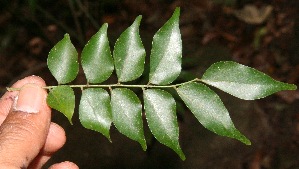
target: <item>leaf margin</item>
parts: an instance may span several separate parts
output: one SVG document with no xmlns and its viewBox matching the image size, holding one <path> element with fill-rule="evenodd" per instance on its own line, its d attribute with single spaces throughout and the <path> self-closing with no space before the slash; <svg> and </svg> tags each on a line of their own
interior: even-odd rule
<svg viewBox="0 0 299 169">
<path fill-rule="evenodd" d="M 110 142 L 112 142 L 110 136 L 110 128 L 112 124 L 112 117 L 110 101 L 110 96 L 107 91 L 101 88 L 89 88 L 83 90 L 79 105 L 79 118 L 80 122 L 84 128 L 98 132 L 105 136 Z M 91 107 L 92 111 L 93 117 L 97 116 L 97 122 L 100 123 L 98 117 L 100 113 L 101 118 L 106 118 L 103 120 L 107 120 L 109 121 L 104 123 L 109 123 L 109 125 L 105 124 L 89 124 L 93 126 L 87 126 L 87 123 L 92 123 L 96 121 L 90 121 L 90 119 L 83 119 L 84 116 L 86 116 L 86 108 L 83 101 L 86 101 L 89 107 Z M 91 99 L 94 104 L 94 99 L 98 102 L 100 101 L 102 102 L 97 104 L 100 104 L 101 110 L 95 109 L 96 108 L 92 105 L 95 105 L 90 103 L 89 99 Z M 103 98 L 98 98 L 100 96 Z M 105 105 L 103 107 L 103 104 L 107 104 Z M 95 125 L 99 125 L 98 126 L 94 126 Z M 93 97 L 96 96 L 97 98 Z M 102 110 L 105 109 L 104 111 Z"/>
<path fill-rule="evenodd" d="M 213 132 L 218 135 L 236 139 L 243 143 L 247 145 L 251 145 L 251 144 L 250 140 L 239 131 L 234 125 L 234 124 L 231 119 L 228 111 L 224 105 L 220 97 L 212 90 L 207 86 L 201 83 L 192 82 L 183 85 L 177 88 L 176 89 L 176 90 L 180 97 L 188 108 L 194 115 L 201 124 L 207 129 Z M 196 86 L 196 90 L 199 89 L 201 91 L 197 93 L 194 90 L 192 93 L 202 100 L 205 100 L 201 97 L 197 96 L 203 96 L 207 98 L 207 94 L 209 94 L 210 95 L 209 100 L 210 98 L 209 102 L 215 101 L 216 99 L 218 106 L 223 110 L 217 112 L 222 112 L 224 116 L 225 120 L 226 121 L 220 122 L 220 126 L 223 122 L 223 125 L 218 128 L 219 122 L 218 124 L 214 124 L 212 125 L 217 125 L 216 130 L 213 126 L 210 128 L 211 124 L 209 123 L 215 123 L 214 119 L 218 118 L 219 121 L 219 116 L 218 114 L 214 112 L 215 113 L 208 112 L 209 107 L 204 107 L 200 109 L 202 107 L 193 108 L 193 106 L 197 106 L 201 104 L 195 104 L 196 99 L 188 99 L 188 102 L 185 96 L 185 98 L 184 98 L 182 90 L 185 90 L 181 88 L 193 87 Z M 209 115 L 212 116 L 209 122 L 206 121 L 206 117 L 203 117 L 201 112 L 198 111 L 203 111 L 207 114 L 211 114 Z M 215 109 L 215 103 L 213 106 L 209 106 Z M 206 96 L 203 95 L 203 92 L 206 92 Z M 230 126 L 230 129 L 225 128 Z M 224 130 L 226 131 L 219 131 L 221 130 L 225 129 Z M 223 120 L 223 117 L 220 119 Z"/>
<path fill-rule="evenodd" d="M 109 44 L 109 40 L 107 34 L 108 24 L 104 23 L 101 27 L 96 34 L 93 35 L 84 47 L 81 54 L 81 65 L 86 78 L 88 83 L 101 83 L 106 80 L 110 77 L 114 69 L 114 63 L 111 52 Z M 100 63 L 105 59 L 106 63 Z M 91 54 L 97 55 L 95 56 L 91 56 Z M 98 70 L 95 72 L 94 68 Z M 105 68 L 104 71 L 103 73 L 103 68 Z M 98 75 L 93 75 L 96 73 Z M 93 49 L 96 48 L 97 50 Z M 97 63 L 94 62 L 97 61 Z"/>
<path fill-rule="evenodd" d="M 72 118 L 74 113 L 75 105 L 75 96 L 74 91 L 70 86 L 66 85 L 60 85 L 56 87 L 52 89 L 51 89 L 47 96 L 46 101 L 49 107 L 50 107 L 62 113 L 67 118 L 71 125 L 73 124 L 72 122 Z M 64 107 L 59 104 L 61 104 L 61 100 L 65 101 L 68 99 L 69 99 L 68 101 L 67 108 Z M 59 94 L 63 93 L 65 96 L 58 95 L 53 92 L 59 92 Z M 57 102 L 54 102 L 55 100 Z M 65 105 L 65 103 L 62 104 Z M 60 96 L 60 100 L 59 98 Z M 54 101 L 53 100 L 54 98 Z M 60 107 L 57 107 L 58 106 Z M 68 110 L 65 110 L 66 109 Z"/>
<path fill-rule="evenodd" d="M 56 44 L 49 52 L 47 60 L 47 64 L 48 68 L 59 84 L 64 84 L 68 83 L 72 81 L 77 77 L 79 70 L 78 57 L 78 53 L 71 41 L 70 38 L 69 34 L 66 33 L 63 38 L 58 42 Z M 64 58 L 67 58 L 67 62 L 65 61 L 66 59 Z M 63 50 L 61 51 L 56 51 L 58 50 Z M 66 68 L 64 67 L 69 66 Z M 59 52 L 58 54 L 56 53 Z M 65 59 L 60 59 L 63 58 Z"/>
<path fill-rule="evenodd" d="M 170 148 L 184 161 L 186 158 L 179 144 L 179 128 L 177 120 L 176 111 L 176 103 L 172 95 L 166 91 L 165 90 L 157 89 L 144 89 L 143 92 L 144 108 L 146 116 L 147 123 L 151 132 L 158 141 L 166 146 Z M 173 120 L 171 126 L 168 126 L 169 127 L 174 129 L 174 134 L 172 129 L 171 133 L 161 133 L 161 128 L 159 131 L 155 131 L 162 126 L 167 126 L 167 125 L 168 124 L 161 125 L 161 122 L 158 126 L 152 123 L 152 121 L 157 122 L 158 120 L 151 119 L 151 115 L 157 116 L 161 119 L 161 111 L 160 113 L 156 111 L 155 108 L 153 108 L 154 110 L 152 111 L 151 107 L 155 107 L 154 103 L 153 103 L 150 98 L 149 100 L 147 96 L 151 95 L 150 92 L 153 92 L 156 97 L 152 99 L 162 99 L 158 101 L 161 103 L 163 99 L 167 99 L 168 103 L 170 103 L 169 108 L 168 106 L 166 111 L 168 111 L 169 112 L 165 112 L 165 109 L 163 109 L 163 113 L 168 113 L 170 115 L 174 115 L 168 117 L 173 119 L 170 120 Z M 165 134 L 165 136 L 167 136 L 169 140 L 165 141 L 165 137 L 160 137 L 160 134 Z M 169 134 L 174 135 L 176 136 L 169 136 Z M 158 107 L 162 107 L 161 105 L 159 106 L 158 104 Z M 165 108 L 166 105 L 162 106 Z M 160 120 L 162 122 L 163 124 L 163 120 Z M 171 138 L 171 137 L 175 137 L 176 138 Z M 157 98 L 157 96 L 159 97 L 161 98 Z"/>
<path fill-rule="evenodd" d="M 146 52 L 140 36 L 139 31 L 140 24 L 142 17 L 141 15 L 138 15 L 132 24 L 126 30 L 122 32 L 120 36 L 116 41 L 114 46 L 113 55 L 115 69 L 117 76 L 119 82 L 126 82 L 134 80 L 138 78 L 143 74 L 146 54 Z M 132 49 L 132 43 L 136 46 Z M 131 66 L 132 62 L 135 63 L 134 66 Z M 126 64 L 127 62 L 131 62 L 130 64 Z M 129 37 L 127 37 L 131 34 L 134 34 Z M 134 71 L 131 70 L 134 69 Z M 134 38 L 136 39 L 131 39 Z"/>
<path fill-rule="evenodd" d="M 110 91 L 111 95 L 111 108 L 113 123 L 117 130 L 124 135 L 132 140 L 137 141 L 141 146 L 144 151 L 146 151 L 147 147 L 143 128 L 142 111 L 142 106 L 141 102 L 135 93 L 131 90 L 127 88 L 115 88 Z M 129 131 L 121 125 L 126 125 L 126 123 L 122 124 L 118 121 L 124 122 L 123 119 L 118 119 L 119 113 L 119 109 L 125 110 L 129 109 L 123 106 L 125 105 L 122 105 L 123 102 L 119 100 L 116 96 L 124 98 L 125 96 L 126 100 L 124 101 L 128 101 L 131 102 L 131 108 L 136 109 L 137 122 L 135 118 L 135 124 L 136 122 L 138 126 L 134 126 L 136 131 L 137 129 L 136 135 L 132 135 L 132 131 Z M 126 92 L 126 95 L 123 95 L 123 92 Z M 116 92 L 119 92 L 118 95 L 116 95 Z M 126 116 L 128 115 L 124 113 Z M 132 114 L 132 112 L 129 113 Z M 128 126 L 130 125 L 129 123 Z M 139 138 L 134 138 L 137 137 Z"/>
<path fill-rule="evenodd" d="M 150 64 L 149 83 L 151 84 L 162 85 L 166 85 L 172 83 L 179 75 L 181 71 L 182 67 L 182 44 L 181 35 L 179 27 L 179 23 L 180 9 L 181 8 L 177 7 L 170 18 L 166 22 L 155 34 L 153 38 L 152 45 L 152 47 L 150 57 Z M 172 65 L 172 69 L 171 67 L 165 74 L 165 70 L 163 70 L 162 75 L 160 69 L 166 69 L 163 67 L 161 67 L 161 61 L 166 58 L 170 56 L 164 54 L 170 51 L 169 50 L 168 47 L 166 51 L 165 50 L 165 43 L 160 41 L 162 41 L 166 39 L 164 38 L 159 39 L 161 35 L 160 34 L 164 35 L 164 33 L 169 31 L 169 27 L 176 31 L 170 33 L 171 35 L 174 34 L 178 36 L 179 37 L 171 36 L 167 41 L 167 45 L 169 45 L 171 50 L 176 49 L 177 51 L 170 57 L 173 57 L 169 60 L 166 60 L 168 64 L 166 65 Z M 164 52 L 163 56 L 160 56 L 161 50 L 164 51 Z M 174 38 L 174 37 L 179 39 L 172 40 L 169 39 Z M 173 44 L 175 44 L 178 43 L 178 46 L 174 46 Z M 172 74 L 171 78 L 169 78 L 169 74 Z M 170 60 L 173 62 L 169 64 Z M 167 75 L 167 78 L 165 78 L 165 75 Z"/>
<path fill-rule="evenodd" d="M 213 64 L 207 69 L 200 80 L 204 83 L 217 88 L 227 93 L 240 99 L 247 100 L 254 100 L 263 98 L 273 94 L 280 91 L 287 90 L 296 90 L 297 86 L 293 84 L 284 83 L 273 79 L 273 78 L 266 74 L 251 67 L 240 64 L 236 62 L 230 61 L 221 61 Z M 219 73 L 217 75 L 221 78 L 230 76 L 227 74 L 223 75 L 223 70 L 220 70 L 220 66 L 227 66 L 229 65 L 233 65 L 238 70 L 234 70 L 230 72 L 237 74 L 244 73 L 240 75 L 239 76 L 239 79 L 232 79 L 232 82 L 228 81 L 227 82 L 231 84 L 238 84 L 238 80 L 241 78 L 244 78 L 245 75 L 251 72 L 252 72 L 251 75 L 246 75 L 250 78 L 254 77 L 252 75 L 256 76 L 260 76 L 258 77 L 261 81 L 265 81 L 272 82 L 272 84 L 264 85 L 266 84 L 256 84 L 261 86 L 263 85 L 267 87 L 273 87 L 274 89 L 263 94 L 261 92 L 261 88 L 259 92 L 254 95 L 253 94 L 252 90 L 249 92 L 242 91 L 238 93 L 234 92 L 240 90 L 240 85 L 235 85 L 231 87 L 231 91 L 228 90 L 230 90 L 229 86 L 223 87 L 221 87 L 221 85 L 214 84 L 218 81 L 209 80 L 209 78 L 212 79 L 210 78 L 215 78 L 215 73 L 212 77 L 212 75 L 208 78 L 207 79 L 207 74 L 211 74 L 213 73 L 214 70 L 218 69 Z M 226 82 L 220 80 L 219 82 L 221 83 Z M 234 76 L 233 78 L 237 78 L 238 76 Z M 244 83 L 242 84 L 246 85 L 248 84 Z M 248 89 L 248 87 L 245 88 Z"/>
</svg>

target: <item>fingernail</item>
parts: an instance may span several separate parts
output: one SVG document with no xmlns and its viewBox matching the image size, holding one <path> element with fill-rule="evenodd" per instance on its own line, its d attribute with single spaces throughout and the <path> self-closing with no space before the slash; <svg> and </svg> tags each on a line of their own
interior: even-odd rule
<svg viewBox="0 0 299 169">
<path fill-rule="evenodd" d="M 19 111 L 27 113 L 37 113 L 40 111 L 40 107 L 42 103 L 42 92 L 41 87 L 40 87 L 35 84 L 27 84 L 23 86 L 19 92 L 18 96 L 15 99 L 15 101 L 13 109 L 15 111 Z"/>
</svg>

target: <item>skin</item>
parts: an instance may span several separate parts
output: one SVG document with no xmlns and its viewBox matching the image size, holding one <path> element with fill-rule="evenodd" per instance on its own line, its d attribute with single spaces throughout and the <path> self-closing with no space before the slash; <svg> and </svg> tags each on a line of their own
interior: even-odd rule
<svg viewBox="0 0 299 169">
<path fill-rule="evenodd" d="M 66 140 L 65 131 L 57 124 L 51 122 L 51 109 L 47 106 L 46 101 L 47 91 L 41 88 L 41 87 L 46 85 L 42 78 L 35 76 L 30 76 L 16 82 L 12 87 L 22 89 L 19 91 L 7 92 L 0 98 L 0 168 L 13 169 L 21 169 L 25 168 L 34 169 L 40 169 L 50 158 L 53 154 L 63 146 Z M 74 163 L 66 161 L 64 162 L 52 165 L 49 169 L 78 169 L 79 167 Z"/>
</svg>

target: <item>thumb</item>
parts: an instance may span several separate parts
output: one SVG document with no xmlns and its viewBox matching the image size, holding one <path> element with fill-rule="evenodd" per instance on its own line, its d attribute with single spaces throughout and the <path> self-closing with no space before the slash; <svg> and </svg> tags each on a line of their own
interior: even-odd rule
<svg viewBox="0 0 299 169">
<path fill-rule="evenodd" d="M 46 140 L 51 118 L 51 112 L 49 108 L 46 103 L 47 92 L 43 89 L 38 84 L 29 83 L 24 85 L 21 89 L 18 94 L 15 98 L 12 108 L 3 123 L 0 127 L 0 168 L 27 168 L 30 162 L 37 156 L 44 145 Z"/>
</svg>

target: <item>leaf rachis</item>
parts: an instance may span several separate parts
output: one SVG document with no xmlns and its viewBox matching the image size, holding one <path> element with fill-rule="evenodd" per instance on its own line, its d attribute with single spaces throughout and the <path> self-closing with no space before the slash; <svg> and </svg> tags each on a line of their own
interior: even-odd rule
<svg viewBox="0 0 299 169">
<path fill-rule="evenodd" d="M 232 61 L 218 62 L 210 66 L 204 73 L 201 79 L 197 78 L 183 83 L 171 84 L 177 78 L 181 71 L 182 43 L 179 26 L 180 8 L 176 8 L 171 18 L 158 30 L 153 39 L 150 60 L 149 82 L 145 85 L 137 84 L 121 84 L 138 78 L 143 75 L 146 53 L 139 34 L 139 27 L 142 16 L 138 16 L 132 25 L 121 34 L 115 44 L 112 57 L 107 36 L 108 24 L 104 24 L 96 34 L 88 41 L 81 54 L 81 64 L 88 84 L 62 85 L 73 81 L 78 74 L 79 67 L 78 60 L 78 54 L 70 39 L 68 34 L 50 50 L 47 61 L 49 70 L 58 82 L 58 86 L 47 86 L 42 88 L 49 90 L 47 101 L 48 105 L 64 114 L 72 124 L 72 118 L 75 107 L 75 97 L 73 88 L 80 88 L 82 93 L 79 106 L 79 120 L 84 127 L 101 133 L 111 142 L 109 131 L 112 123 L 116 126 L 117 130 L 129 138 L 138 142 L 145 151 L 147 147 L 143 129 L 142 104 L 139 98 L 130 88 L 140 88 L 143 92 L 144 107 L 147 123 L 152 133 L 156 139 L 176 152 L 183 161 L 185 156 L 179 144 L 179 129 L 176 114 L 176 102 L 172 95 L 165 90 L 172 87 L 201 124 L 206 128 L 219 135 L 236 139 L 247 145 L 252 144 L 234 125 L 227 110 L 218 95 L 206 85 L 212 86 L 241 99 L 248 100 L 253 100 L 262 98 L 283 90 L 296 90 L 297 86 L 277 81 L 257 70 Z M 101 84 L 111 76 L 115 68 L 118 80 L 118 84 Z M 8 91 L 18 91 L 20 88 L 7 88 Z"/>
</svg>

